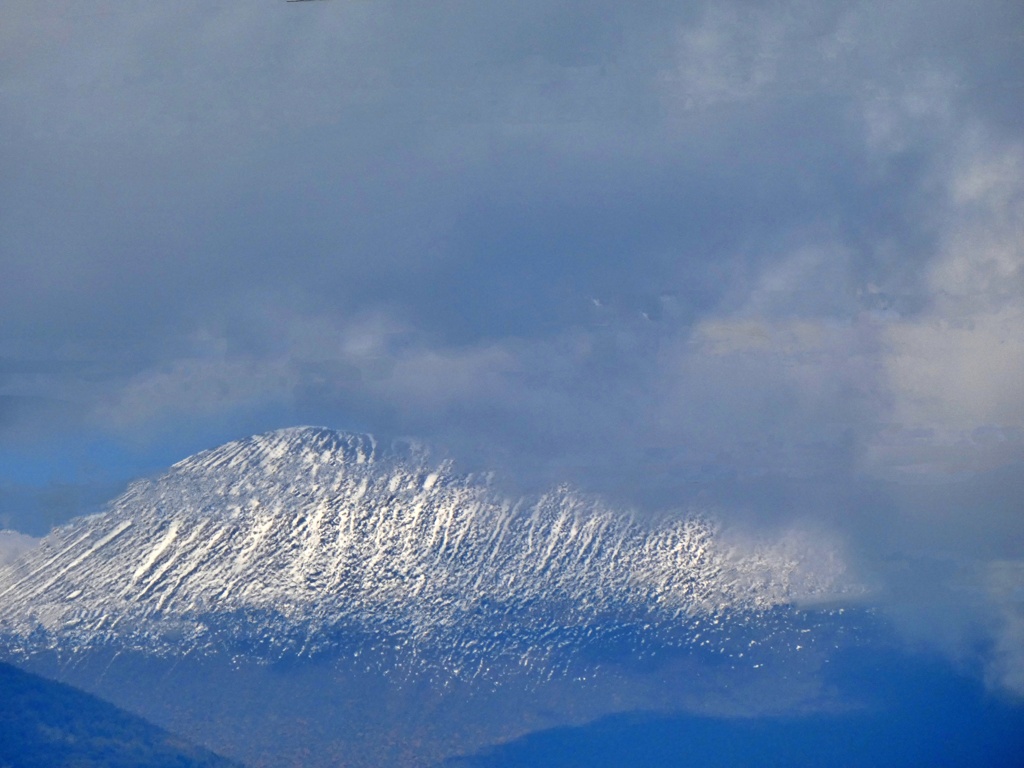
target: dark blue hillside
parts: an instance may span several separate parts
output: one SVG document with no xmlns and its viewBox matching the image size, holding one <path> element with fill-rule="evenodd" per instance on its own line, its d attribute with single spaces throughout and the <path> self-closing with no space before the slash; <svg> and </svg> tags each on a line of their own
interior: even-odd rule
<svg viewBox="0 0 1024 768">
<path fill-rule="evenodd" d="M 153 725 L 89 694 L 0 663 L 0 765 L 4 768 L 54 768 L 58 766 L 73 766 L 77 768 L 239 768 L 240 764 L 232 762 L 189 744 Z"/>
<path fill-rule="evenodd" d="M 684 768 L 815 768 L 826 765 L 832 768 L 977 768 L 1022 768 L 1024 764 L 1024 702 L 997 697 L 940 662 L 898 654 L 884 655 L 868 650 L 846 653 L 833 660 L 831 680 L 856 707 L 849 711 L 803 717 L 740 719 L 644 714 L 615 715 L 582 727 L 554 729 L 529 735 L 505 745 L 444 763 L 445 768 L 663 768 L 670 766 Z"/>
</svg>

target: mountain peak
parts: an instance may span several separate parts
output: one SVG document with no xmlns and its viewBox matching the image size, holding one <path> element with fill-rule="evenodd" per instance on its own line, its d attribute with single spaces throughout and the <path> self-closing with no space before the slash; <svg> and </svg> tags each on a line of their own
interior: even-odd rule
<svg viewBox="0 0 1024 768">
<path fill-rule="evenodd" d="M 811 570 L 793 548 L 765 546 L 743 552 L 722 542 L 714 526 L 700 518 L 682 518 L 651 528 L 564 488 L 533 498 L 507 499 L 471 476 L 456 475 L 449 463 L 431 464 L 428 453 L 410 442 L 382 449 L 371 436 L 303 426 L 239 440 L 179 462 L 161 477 L 134 485 L 103 512 L 59 528 L 17 562 L 0 571 L 0 630 L 22 647 L 60 645 L 75 648 L 121 642 L 163 653 L 230 647 L 232 652 L 280 655 L 318 653 L 342 643 L 412 649 L 417 657 L 440 654 L 452 668 L 464 668 L 467 654 L 518 659 L 528 649 L 564 647 L 570 639 L 630 631 L 643 641 L 687 642 L 684 628 L 727 613 L 740 614 L 774 609 L 807 594 L 834 591 L 842 569 L 835 561 Z"/>
<path fill-rule="evenodd" d="M 172 469 L 221 466 L 226 463 L 232 467 L 262 461 L 273 461 L 289 457 L 321 457 L 325 460 L 349 464 L 372 463 L 377 457 L 378 447 L 376 439 L 371 435 L 338 431 L 323 427 L 301 426 L 280 429 L 234 441 L 213 449 L 202 452 L 175 464 Z"/>
</svg>

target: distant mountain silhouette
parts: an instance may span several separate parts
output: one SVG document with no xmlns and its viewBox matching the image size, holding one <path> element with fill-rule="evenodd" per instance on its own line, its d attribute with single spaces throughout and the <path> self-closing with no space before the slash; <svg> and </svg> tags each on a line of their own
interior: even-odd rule
<svg viewBox="0 0 1024 768">
<path fill-rule="evenodd" d="M 131 715 L 104 701 L 79 690 L 0 663 L 0 768 L 53 768 L 57 766 L 72 766 L 79 768 L 236 768 L 240 765 L 183 741 L 138 717 Z"/>
<path fill-rule="evenodd" d="M 992 695 L 977 681 L 963 676 L 939 660 L 893 651 L 870 649 L 833 655 L 827 680 L 848 693 L 848 707 L 806 715 L 751 718 L 639 712 L 612 715 L 580 726 L 541 730 L 475 754 L 444 761 L 439 768 L 621 768 L 662 768 L 679 765 L 688 768 L 737 768 L 741 767 L 808 768 L 827 765 L 831 768 L 917 768 L 923 766 L 950 768 L 1020 768 L 1024 763 L 1024 701 Z"/>
<path fill-rule="evenodd" d="M 464 474 L 414 441 L 381 444 L 371 436 L 301 426 L 246 438 L 182 460 L 158 477 L 134 483 L 102 513 L 71 521 L 0 569 L 0 658 L 85 690 L 233 759 L 271 768 L 339 768 L 423 767 L 543 728 L 587 723 L 608 714 L 641 710 L 755 714 L 798 711 L 829 698 L 813 681 L 829 655 L 864 617 L 828 606 L 849 588 L 842 560 L 829 546 L 796 535 L 759 542 L 728 536 L 710 518 L 683 514 L 643 520 L 565 486 L 524 498 L 508 498 L 488 474 Z"/>
</svg>

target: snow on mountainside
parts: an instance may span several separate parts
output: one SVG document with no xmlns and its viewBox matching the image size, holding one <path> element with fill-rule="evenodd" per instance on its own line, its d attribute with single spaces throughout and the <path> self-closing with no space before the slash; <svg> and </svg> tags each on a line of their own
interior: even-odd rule
<svg viewBox="0 0 1024 768">
<path fill-rule="evenodd" d="M 840 590 L 841 564 L 836 557 L 816 555 L 814 567 L 804 566 L 806 552 L 785 542 L 739 549 L 725 545 L 711 523 L 694 517 L 651 528 L 564 488 L 533 499 L 504 499 L 482 477 L 456 474 L 449 463 L 433 464 L 427 452 L 409 443 L 381 448 L 371 436 L 297 427 L 237 441 L 183 460 L 158 479 L 135 483 L 104 512 L 60 527 L 17 561 L 0 568 L 0 632 L 8 649 L 27 654 L 46 647 L 72 650 L 114 644 L 154 652 L 214 651 L 269 657 L 318 654 L 348 643 L 351 651 L 382 646 L 440 660 L 454 670 L 472 659 L 507 657 L 524 666 L 566 642 L 623 633 L 694 643 L 701 626 L 714 628 L 722 617 L 762 613 L 795 600 Z"/>
</svg>

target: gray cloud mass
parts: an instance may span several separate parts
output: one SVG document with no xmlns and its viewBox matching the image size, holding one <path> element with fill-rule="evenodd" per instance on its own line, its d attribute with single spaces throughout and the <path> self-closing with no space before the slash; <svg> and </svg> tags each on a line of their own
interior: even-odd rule
<svg viewBox="0 0 1024 768">
<path fill-rule="evenodd" d="M 1024 9 L 1018 3 L 574 2 L 469 3 L 331 2 L 32 3 L 12 1 L 0 35 L 0 444 L 3 523 L 37 535 L 52 487 L 82 498 L 230 438 L 300 422 L 423 438 L 444 447 L 465 466 L 491 466 L 526 488 L 567 480 L 640 510 L 706 508 L 744 527 L 818 526 L 842 537 L 863 578 L 906 630 L 966 659 L 979 651 L 990 682 L 1024 693 L 1022 569 L 1024 561 L 1024 396 Z"/>
</svg>

